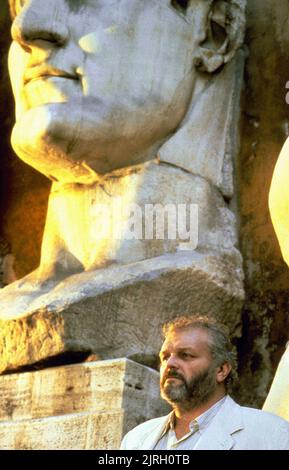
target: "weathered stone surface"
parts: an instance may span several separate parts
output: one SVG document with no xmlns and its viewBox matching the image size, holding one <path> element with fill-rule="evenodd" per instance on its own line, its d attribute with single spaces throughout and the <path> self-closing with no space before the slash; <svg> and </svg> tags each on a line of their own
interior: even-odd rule
<svg viewBox="0 0 289 470">
<path fill-rule="evenodd" d="M 41 371 L 7 375 L 0 378 L 0 449 L 117 449 L 124 434 L 130 429 L 145 420 L 167 413 L 169 408 L 159 397 L 159 375 L 156 371 L 126 359 L 118 359 L 110 361 L 90 362 L 74 365 L 46 369 Z"/>
<path fill-rule="evenodd" d="M 121 441 L 121 431 L 123 423 L 123 411 L 107 411 L 109 412 L 85 413 L 34 420 L 0 424 L 0 450 L 85 450 L 118 449 Z"/>
<path fill-rule="evenodd" d="M 124 406 L 128 406 L 130 400 L 134 400 L 134 405 L 131 410 L 129 420 L 134 421 L 138 415 L 140 420 L 156 414 L 163 403 L 163 410 L 167 405 L 160 400 L 159 389 L 159 375 L 156 371 L 124 358 L 107 361 L 86 362 L 72 365 L 49 368 L 37 371 L 5 375 L 0 377 L 0 421 L 33 419 L 74 413 L 97 412 L 115 409 L 120 409 Z"/>
<path fill-rule="evenodd" d="M 49 201 L 46 230 L 43 238 L 41 263 L 39 269 L 28 277 L 29 282 L 52 281 L 70 274 L 101 268 L 110 264 L 126 264 L 182 250 L 214 250 L 221 254 L 223 250 L 235 253 L 238 240 L 235 217 L 228 207 L 219 191 L 205 179 L 165 164 L 153 161 L 130 170 L 127 174 L 115 175 L 87 188 L 75 184 L 65 186 L 53 185 Z M 5 302 L 5 296 L 13 289 L 17 289 L 18 283 L 0 294 L 1 302 Z M 184 221 L 185 235 L 181 230 L 180 221 Z M 190 214 L 191 207 L 195 207 L 195 213 Z M 25 283 L 25 277 L 19 284 Z"/>
<path fill-rule="evenodd" d="M 188 116 L 179 130 L 171 139 L 162 146 L 158 153 L 160 160 L 177 166 L 207 179 L 224 194 L 230 197 L 234 194 L 233 181 L 233 161 L 238 152 L 239 142 L 238 128 L 237 124 L 240 116 L 240 96 L 243 79 L 244 53 L 240 52 L 235 60 L 225 68 L 223 72 L 207 83 L 200 95 L 195 101 Z M 218 112 L 206 112 L 214 103 L 218 103 Z"/>
<path fill-rule="evenodd" d="M 240 320 L 239 313 L 243 298 L 241 257 L 236 250 L 235 257 L 231 253 L 220 256 L 216 253 L 181 252 L 174 254 L 169 254 L 125 266 L 109 267 L 103 270 L 72 276 L 32 303 L 28 285 L 19 286 L 21 303 L 27 293 L 30 304 L 20 309 L 18 315 L 6 313 L 6 318 L 0 322 L 0 371 L 10 370 L 70 351 L 92 351 L 102 359 L 124 356 L 134 358 L 146 364 L 154 363 L 161 343 L 161 324 L 165 321 L 181 314 L 205 313 L 216 316 L 227 324 L 235 336 L 240 334 L 239 328 Z M 23 315 L 25 308 L 30 310 Z"/>
</svg>

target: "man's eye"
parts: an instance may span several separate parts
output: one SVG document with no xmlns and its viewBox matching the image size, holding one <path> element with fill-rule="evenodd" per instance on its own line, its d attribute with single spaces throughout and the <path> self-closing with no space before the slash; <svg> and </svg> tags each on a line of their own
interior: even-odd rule
<svg viewBox="0 0 289 470">
<path fill-rule="evenodd" d="M 182 357 L 186 359 L 189 359 L 195 357 L 190 353 L 188 353 L 184 352 L 183 354 L 182 352 Z"/>
<path fill-rule="evenodd" d="M 165 363 L 169 360 L 170 355 L 162 355 L 160 358 L 160 365 L 164 364 Z"/>
</svg>

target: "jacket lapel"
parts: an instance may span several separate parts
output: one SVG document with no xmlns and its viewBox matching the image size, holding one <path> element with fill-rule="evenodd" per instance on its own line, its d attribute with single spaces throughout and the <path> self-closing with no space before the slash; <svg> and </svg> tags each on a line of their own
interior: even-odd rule
<svg viewBox="0 0 289 470">
<path fill-rule="evenodd" d="M 228 395 L 226 400 L 208 428 L 200 438 L 194 450 L 228 450 L 232 449 L 235 443 L 234 439 L 232 435 L 244 428 L 240 407 Z"/>
<path fill-rule="evenodd" d="M 142 450 L 153 450 L 156 444 L 160 438 L 164 430 L 169 418 L 170 414 L 169 415 L 159 418 L 154 428 L 149 430 L 143 437 L 142 441 L 141 441 L 139 449 Z"/>
<path fill-rule="evenodd" d="M 234 439 L 232 435 L 244 428 L 240 408 L 228 395 L 226 400 L 208 428 L 200 438 L 194 449 L 195 450 L 228 450 L 232 449 L 235 443 Z M 168 421 L 170 415 L 159 418 L 153 429 L 151 427 L 148 432 L 144 434 L 138 448 L 141 450 L 152 450 L 160 438 Z"/>
</svg>

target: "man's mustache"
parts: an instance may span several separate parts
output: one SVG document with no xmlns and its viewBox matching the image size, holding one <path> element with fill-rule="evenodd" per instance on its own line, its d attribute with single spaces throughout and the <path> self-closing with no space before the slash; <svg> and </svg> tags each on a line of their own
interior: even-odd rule
<svg viewBox="0 0 289 470">
<path fill-rule="evenodd" d="M 168 371 L 166 375 L 163 378 L 163 383 L 164 383 L 166 379 L 171 378 L 176 378 L 182 380 L 184 383 L 185 381 L 185 380 L 183 376 L 179 373 L 177 371 L 171 370 L 169 371 Z"/>
</svg>

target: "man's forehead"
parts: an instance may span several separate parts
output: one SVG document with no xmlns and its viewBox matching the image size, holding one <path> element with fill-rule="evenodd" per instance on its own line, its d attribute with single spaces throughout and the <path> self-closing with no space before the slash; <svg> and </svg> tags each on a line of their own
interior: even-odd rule
<svg viewBox="0 0 289 470">
<path fill-rule="evenodd" d="M 206 347 L 211 343 L 211 338 L 210 334 L 207 330 L 203 328 L 195 327 L 196 328 L 181 329 L 177 329 L 169 332 L 164 341 L 160 352 L 169 348 L 189 348 L 193 349 L 202 347 Z"/>
</svg>

